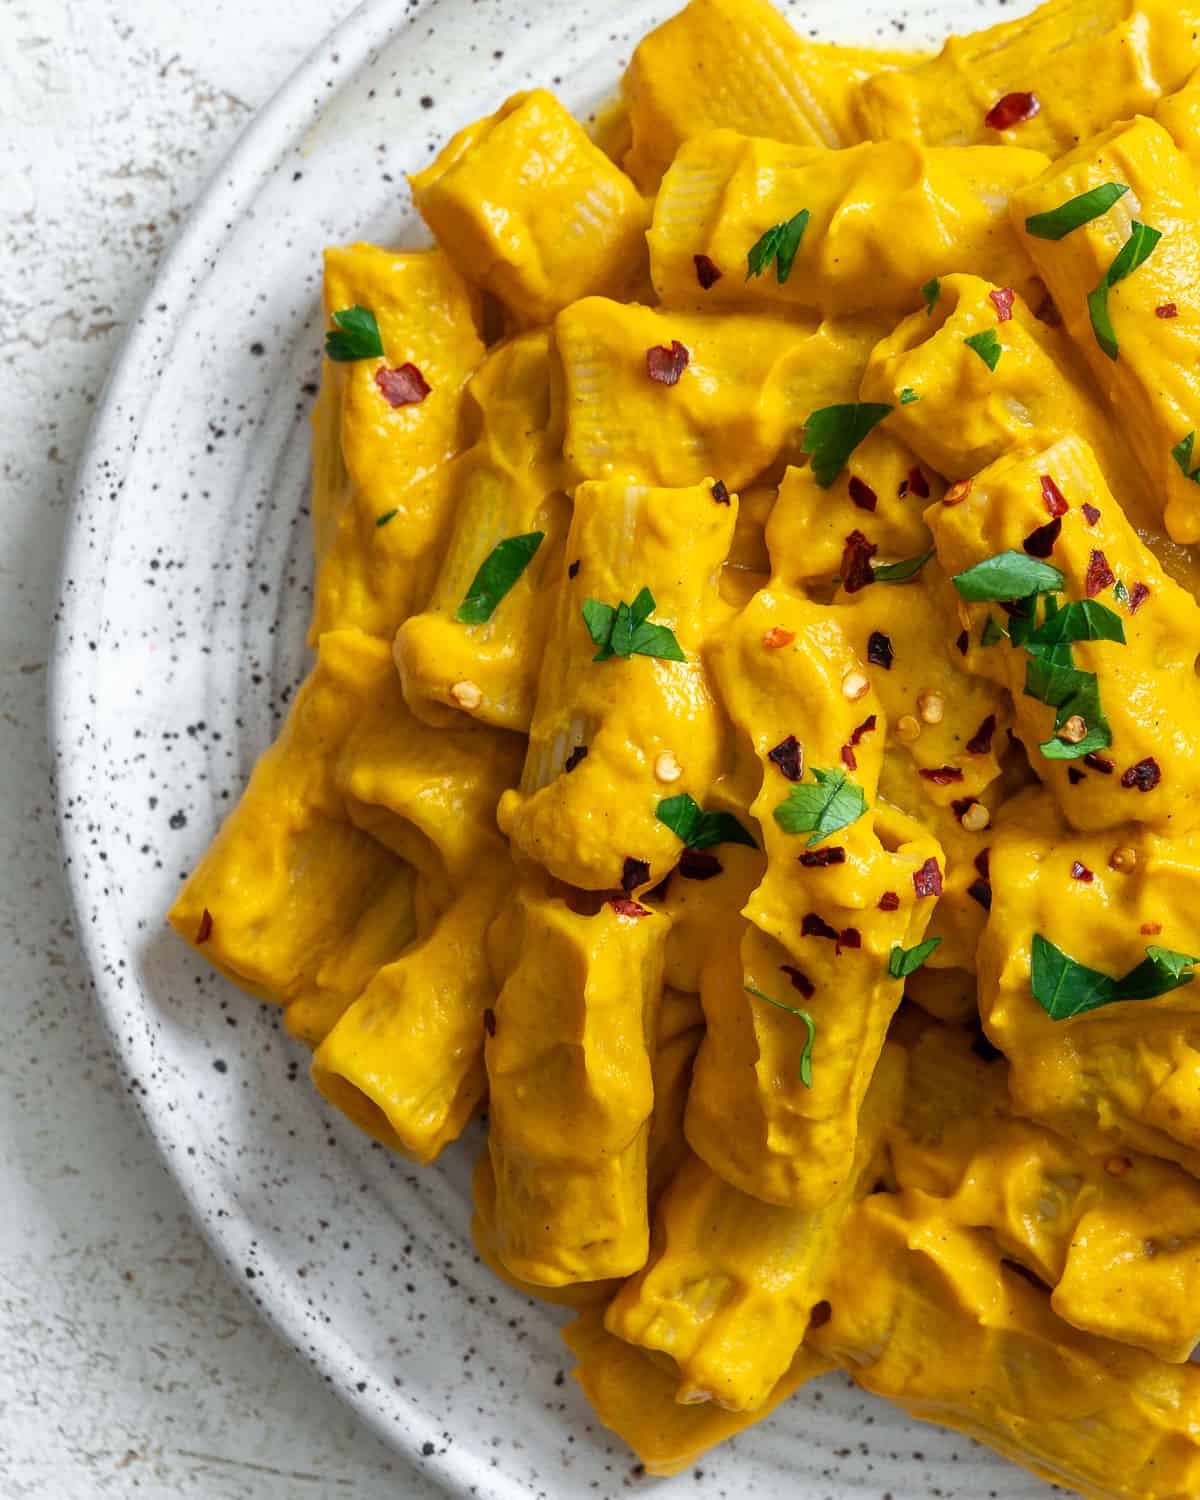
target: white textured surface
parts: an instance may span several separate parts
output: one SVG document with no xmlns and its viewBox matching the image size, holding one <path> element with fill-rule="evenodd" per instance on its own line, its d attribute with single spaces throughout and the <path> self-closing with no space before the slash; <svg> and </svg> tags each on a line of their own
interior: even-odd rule
<svg viewBox="0 0 1200 1500">
<path fill-rule="evenodd" d="M 194 1227 L 121 1091 L 74 943 L 58 870 L 44 740 L 46 643 L 56 566 L 75 459 L 123 326 L 144 293 L 159 256 L 198 190 L 247 121 L 321 35 L 353 8 L 349 0 L 111 0 L 0 0 L 0 573 L 0 939 L 4 954 L 0 1049 L 0 1496 L 63 1500 L 109 1497 L 285 1500 L 353 1494 L 357 1500 L 433 1494 L 401 1460 L 384 1449 L 263 1324 L 222 1272 Z"/>
</svg>

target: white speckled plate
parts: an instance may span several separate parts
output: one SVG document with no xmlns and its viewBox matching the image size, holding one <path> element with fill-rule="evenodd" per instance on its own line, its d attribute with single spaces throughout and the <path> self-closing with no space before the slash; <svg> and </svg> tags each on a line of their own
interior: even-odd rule
<svg viewBox="0 0 1200 1500">
<path fill-rule="evenodd" d="M 468 1236 L 468 1171 L 478 1137 L 452 1148 L 439 1169 L 419 1172 L 363 1139 L 310 1090 L 305 1051 L 281 1032 L 275 1015 L 225 984 L 165 931 L 163 912 L 275 731 L 306 662 L 302 635 L 310 604 L 307 417 L 319 369 L 319 254 L 324 243 L 361 238 L 420 243 L 402 172 L 425 163 L 449 133 L 521 87 L 548 82 L 583 114 L 613 88 L 636 37 L 675 7 L 670 0 L 484 0 L 368 0 L 316 53 L 262 113 L 211 185 L 162 268 L 105 389 L 83 466 L 63 568 L 52 721 L 65 856 L 81 937 L 128 1087 L 218 1253 L 281 1332 L 381 1435 L 457 1493 L 514 1500 L 616 1495 L 635 1485 L 633 1457 L 596 1425 L 572 1380 L 554 1314 L 497 1284 L 474 1258 Z M 871 1497 L 1026 1500 L 1045 1488 L 969 1443 L 910 1422 L 833 1376 L 804 1389 L 779 1416 L 660 1488 L 703 1496 Z M 835 41 L 933 44 L 955 19 L 960 28 L 1014 13 L 1002 0 L 903 7 L 888 0 L 814 0 L 791 16 L 801 28 Z"/>
</svg>

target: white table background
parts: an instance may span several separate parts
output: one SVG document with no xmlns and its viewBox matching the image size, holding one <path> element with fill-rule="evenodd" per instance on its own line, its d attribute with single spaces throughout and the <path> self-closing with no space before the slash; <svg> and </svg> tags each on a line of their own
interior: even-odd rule
<svg viewBox="0 0 1200 1500">
<path fill-rule="evenodd" d="M 345 1495 L 426 1500 L 434 1491 L 372 1437 L 256 1317 L 201 1241 L 119 1084 L 76 947 L 59 873 L 44 732 L 48 641 L 57 563 L 76 461 L 108 364 L 160 258 L 201 186 L 257 109 L 353 0 L 0 0 L 0 1352 L 0 1497 L 70 1500 L 133 1496 L 141 1500 L 315 1500 Z"/>
</svg>

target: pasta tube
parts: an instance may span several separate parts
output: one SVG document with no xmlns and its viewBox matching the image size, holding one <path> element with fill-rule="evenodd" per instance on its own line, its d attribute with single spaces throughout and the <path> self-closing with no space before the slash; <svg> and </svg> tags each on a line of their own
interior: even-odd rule
<svg viewBox="0 0 1200 1500">
<path fill-rule="evenodd" d="M 1113 828 L 1129 820 L 1163 832 L 1189 829 L 1200 820 L 1200 747 L 1185 726 L 1200 707 L 1200 684 L 1194 666 L 1200 647 L 1200 611 L 1192 597 L 1165 575 L 1129 523 L 1107 486 L 1090 449 L 1078 439 L 1066 438 L 1045 451 L 1003 458 L 928 512 L 941 566 L 956 575 L 997 554 L 1031 548 L 1061 572 L 1068 600 L 1100 599 L 1116 614 L 1124 639 L 1077 639 L 1069 649 L 1075 669 L 1094 674 L 1099 703 L 1076 721 L 1090 733 L 1106 722 L 1112 741 L 1082 758 L 1062 758 L 1072 744 L 1070 723 L 1057 727 L 1054 684 L 1035 680 L 1031 657 L 999 636 L 995 644 L 981 645 L 986 620 L 1010 622 L 996 603 L 960 603 L 970 644 L 965 666 L 1009 687 L 1014 699 L 1015 732 L 1024 744 L 1036 774 L 1053 793 L 1069 822 L 1082 830 Z"/>
<path fill-rule="evenodd" d="M 1005 215 L 1009 198 L 1050 165 L 1041 153 L 1014 148 L 926 149 L 899 142 L 870 142 L 835 153 L 718 131 L 695 137 L 683 146 L 663 181 L 648 238 L 653 285 L 664 305 L 701 304 L 708 310 L 750 304 L 772 308 L 790 307 L 833 317 L 871 312 L 895 316 L 921 305 L 921 289 L 932 277 L 966 264 L 1004 285 L 1027 291 L 1034 277 L 1033 265 Z M 789 274 L 774 264 L 755 275 L 749 252 L 772 226 L 790 221 L 800 206 L 809 213 Z M 699 283 L 695 256 L 699 251 L 723 274 L 705 290 Z"/>
<path fill-rule="evenodd" d="M 675 1379 L 641 1350 L 606 1332 L 602 1308 L 588 1307 L 563 1332 L 563 1338 L 578 1362 L 574 1373 L 601 1422 L 624 1440 L 641 1458 L 649 1475 L 666 1476 L 685 1470 L 707 1450 L 770 1414 L 806 1381 L 833 1368 L 830 1362 L 809 1349 L 800 1348 L 787 1374 L 779 1381 L 767 1402 L 752 1413 L 727 1411 L 710 1403 L 682 1406 L 674 1399 Z"/>
<path fill-rule="evenodd" d="M 458 132 L 429 167 L 409 177 L 416 208 L 467 279 L 493 292 L 522 325 L 545 323 L 570 302 L 592 293 L 616 295 L 633 281 L 645 258 L 643 239 L 649 209 L 631 181 L 597 146 L 551 93 L 538 89 L 513 95 L 498 112 Z"/>
<path fill-rule="evenodd" d="M 853 1201 L 872 1189 L 882 1159 L 884 1130 L 899 1112 L 904 1084 L 904 1053 L 895 1047 L 885 1049 L 864 1103 L 853 1170 L 829 1205 L 815 1211 L 780 1208 L 747 1196 L 721 1179 L 698 1158 L 690 1156 L 658 1205 L 647 1266 L 622 1286 L 606 1312 L 605 1327 L 620 1338 L 671 1359 L 677 1370 L 676 1401 L 688 1405 L 707 1401 L 732 1411 L 753 1411 L 761 1407 L 788 1370 L 805 1336 L 813 1309 L 823 1297 L 828 1264 L 843 1220 Z"/>
<path fill-rule="evenodd" d="M 1037 933 L 1078 963 L 1116 978 L 1144 960 L 1149 943 L 1184 954 L 1199 953 L 1200 834 L 1163 837 L 1136 823 L 1107 831 L 1078 833 L 1065 826 L 1044 794 L 1030 791 L 1015 799 L 998 819 L 989 854 L 992 907 L 979 954 L 979 1007 L 989 1039 L 1008 1057 L 1014 1110 L 1049 1126 L 1099 1156 L 1130 1149 L 1177 1162 L 1200 1176 L 1200 1059 L 1194 1046 L 1196 999 L 1191 986 L 1152 999 L 1112 1003 L 1055 1021 L 1031 991 L 1032 946 Z"/>
<path fill-rule="evenodd" d="M 488 1027 L 489 1149 L 495 1177 L 495 1254 L 520 1279 L 551 1286 L 628 1275 L 644 1263 L 648 1248 L 647 1153 L 654 1098 L 651 1061 L 658 1023 L 667 919 L 632 902 L 606 902 L 593 917 L 574 912 L 559 897 L 542 895 L 528 885 L 522 888 L 493 940 L 508 971 Z"/>
<path fill-rule="evenodd" d="M 485 352 L 477 333 L 478 302 L 440 250 L 402 254 L 359 243 L 325 252 L 324 305 L 327 325 L 335 315 L 360 306 L 375 316 L 384 357 L 324 362 L 322 389 L 313 414 L 313 524 L 316 570 L 310 644 L 326 631 L 354 627 L 388 640 L 428 589 L 438 550 L 453 514 L 453 459 L 460 447 L 459 400 L 466 380 Z M 423 399 L 394 405 L 387 373 L 412 364 L 430 389 Z"/>
<path fill-rule="evenodd" d="M 900 1197 L 878 1193 L 855 1206 L 843 1234 L 827 1294 L 833 1316 L 809 1336 L 817 1351 L 845 1363 L 859 1385 L 898 1404 L 911 1415 L 961 1431 L 1048 1479 L 1102 1500 L 1170 1500 L 1197 1492 L 1200 1481 L 1200 1372 L 1188 1365 L 1169 1365 L 1144 1352 L 1076 1331 L 1055 1317 L 1046 1294 L 1005 1263 L 1002 1251 L 981 1234 L 947 1223 L 940 1203 L 913 1191 Z"/>
<path fill-rule="evenodd" d="M 580 485 L 565 554 L 569 559 L 542 671 L 521 786 L 500 798 L 499 825 L 521 857 L 539 863 L 560 880 L 587 890 L 643 889 L 654 885 L 673 867 L 682 852 L 679 838 L 656 814 L 666 796 L 686 792 L 702 805 L 719 763 L 722 729 L 700 659 L 713 610 L 721 608 L 713 583 L 729 548 L 737 511 L 736 497 L 715 498 L 712 480 L 691 489 L 655 489 L 613 482 Z M 603 655 L 586 617 L 604 634 L 604 610 L 634 604 L 645 589 L 653 598 L 651 625 L 671 630 L 682 661 L 647 654 Z M 673 651 L 661 635 L 649 651 Z"/>
<path fill-rule="evenodd" d="M 480 413 L 483 433 L 457 469 L 458 515 L 426 610 L 406 620 L 395 641 L 395 656 L 409 707 L 422 719 L 441 728 L 459 721 L 464 714 L 505 729 L 528 731 L 549 615 L 548 592 L 557 583 L 570 507 L 562 490 L 560 424 L 551 420 L 549 334 L 541 331 L 516 337 L 491 353 L 472 381 L 467 394 Z M 480 570 L 502 544 L 532 536 L 536 551 L 485 619 L 464 621 L 456 617 L 468 601 Z"/>
<path fill-rule="evenodd" d="M 901 990 L 887 970 L 892 946 L 917 944 L 932 913 L 943 865 L 941 849 L 905 815 L 877 801 L 876 790 L 887 720 L 867 672 L 830 612 L 775 586 L 760 592 L 710 650 L 710 660 L 726 710 L 753 757 L 759 785 L 751 810 L 761 829 L 768 869 L 740 918 L 731 914 L 708 955 L 701 989 L 707 1028 L 695 1066 L 685 1125 L 690 1146 L 715 1172 L 745 1193 L 779 1205 L 815 1210 L 831 1201 L 852 1171 L 858 1116 Z M 847 809 L 831 820 L 829 837 L 785 832 L 776 810 L 805 803 L 814 793 L 789 794 L 802 780 L 816 789 L 818 769 L 826 778 L 845 773 Z M 778 1005 L 804 1008 L 813 1022 L 810 1088 L 802 1062 L 808 1027 Z"/>
<path fill-rule="evenodd" d="M 1167 533 L 1179 543 L 1200 541 L 1200 457 L 1179 448 L 1200 425 L 1200 378 L 1196 374 L 1194 351 L 1200 320 L 1200 199 L 1192 167 L 1160 123 L 1142 117 L 1116 126 L 1063 157 L 1036 183 L 1013 196 L 1013 223 L 1024 227 L 1027 217 L 1055 210 L 1068 200 L 1112 181 L 1131 189 L 1107 211 L 1055 241 L 1023 232 L 1024 241 L 1102 391 L 1109 401 L 1160 505 Z M 1142 264 L 1107 289 L 1108 331 L 1089 317 L 1089 294 L 1102 285 L 1131 234 L 1134 221 L 1163 234 Z M 1174 316 L 1159 315 L 1158 309 L 1174 309 Z"/>
<path fill-rule="evenodd" d="M 1149 111 L 1161 95 L 1179 87 L 1200 60 L 1200 13 L 1194 4 L 1172 0 L 1050 0 L 1031 14 L 963 37 L 950 37 L 939 55 L 901 73 L 882 73 L 863 84 L 861 103 L 867 134 L 950 146 L 1011 141 L 1058 156 L 1113 121 Z"/>
</svg>

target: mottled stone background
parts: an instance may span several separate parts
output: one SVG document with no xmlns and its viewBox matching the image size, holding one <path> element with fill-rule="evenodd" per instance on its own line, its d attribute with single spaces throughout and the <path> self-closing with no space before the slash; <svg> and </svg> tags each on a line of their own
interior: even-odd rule
<svg viewBox="0 0 1200 1500">
<path fill-rule="evenodd" d="M 141 1500 L 299 1500 L 347 1495 L 425 1500 L 432 1492 L 367 1433 L 257 1319 L 197 1235 L 118 1083 L 73 937 L 58 870 L 44 733 L 47 647 L 57 563 L 75 466 L 100 387 L 126 324 L 194 197 L 249 119 L 323 33 L 353 9 L 351 0 L 0 0 L 0 986 L 0 1497 L 62 1500 L 136 1496 Z"/>
</svg>

